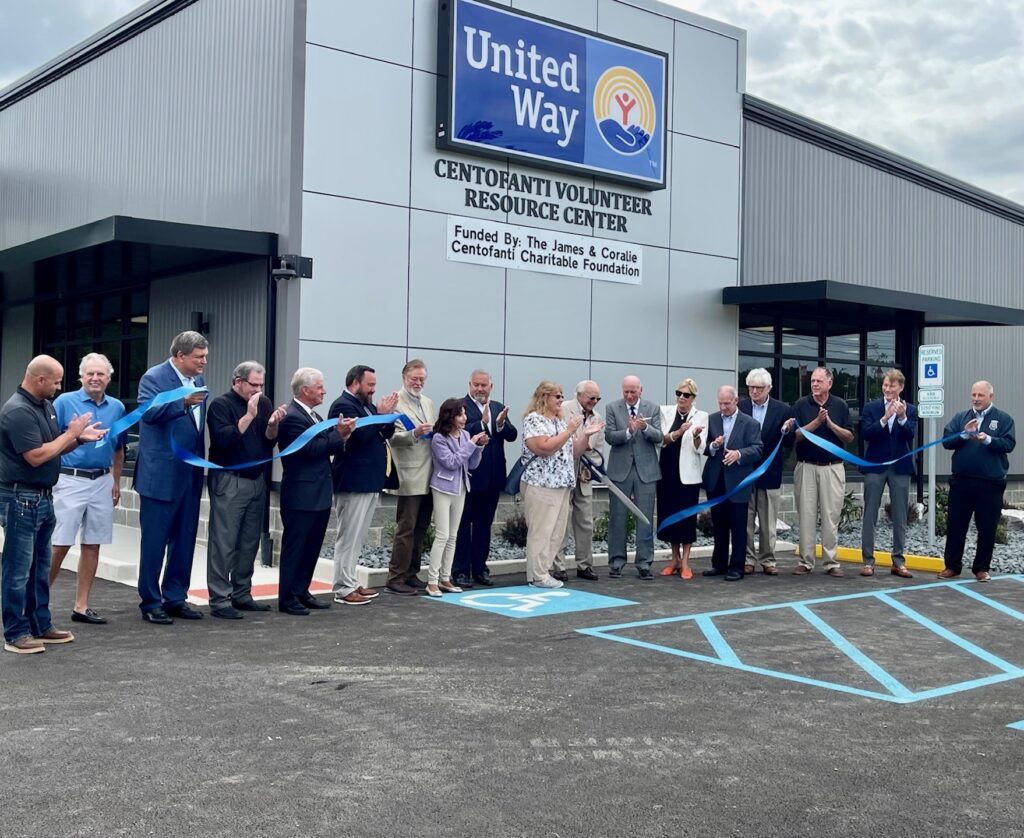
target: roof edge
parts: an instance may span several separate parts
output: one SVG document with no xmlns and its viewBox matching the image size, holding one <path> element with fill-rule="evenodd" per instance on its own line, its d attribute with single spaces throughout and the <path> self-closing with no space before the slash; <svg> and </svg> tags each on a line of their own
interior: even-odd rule
<svg viewBox="0 0 1024 838">
<path fill-rule="evenodd" d="M 1009 200 L 856 137 L 760 98 L 743 94 L 743 118 L 902 178 L 1020 224 L 1024 224 L 1024 207 Z"/>
</svg>

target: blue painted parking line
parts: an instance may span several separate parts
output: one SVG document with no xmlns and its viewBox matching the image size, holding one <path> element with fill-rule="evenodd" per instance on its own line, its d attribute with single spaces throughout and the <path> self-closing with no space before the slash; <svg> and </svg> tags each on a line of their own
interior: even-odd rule
<svg viewBox="0 0 1024 838">
<path fill-rule="evenodd" d="M 1007 727 L 1011 729 L 1020 730 L 1024 731 L 1024 720 L 1009 724 Z"/>
<path fill-rule="evenodd" d="M 433 601 L 457 605 L 498 614 L 519 619 L 633 605 L 638 604 L 633 601 L 564 588 L 551 590 L 525 586 L 517 586 L 484 591 L 470 591 L 454 594 L 446 594 Z"/>
<path fill-rule="evenodd" d="M 903 587 L 889 591 L 876 591 L 723 610 L 589 628 L 577 630 L 582 634 L 751 673 L 894 703 L 903 704 L 965 691 L 1024 677 L 1024 668 L 1010 663 L 960 636 L 899 601 L 897 597 L 911 590 L 952 588 L 1013 618 L 1024 621 L 1024 614 L 964 587 L 975 584 L 974 579 L 961 582 L 938 582 Z M 869 598 L 879 600 L 934 634 L 1001 671 L 993 674 L 924 690 L 913 691 L 852 643 L 809 606 Z M 839 650 L 884 688 L 886 692 L 872 691 L 851 685 L 745 664 L 715 624 L 716 618 L 780 610 L 791 609 L 815 628 Z M 618 632 L 674 623 L 690 620 L 700 629 L 714 651 L 713 655 L 699 653 L 625 636 Z M 996 576 L 993 581 L 1009 579 L 1024 583 L 1024 576 Z"/>
</svg>

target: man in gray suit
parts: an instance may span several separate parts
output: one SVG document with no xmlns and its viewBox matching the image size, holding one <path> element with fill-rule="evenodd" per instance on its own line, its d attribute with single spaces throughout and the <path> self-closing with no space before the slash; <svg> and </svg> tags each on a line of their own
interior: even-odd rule
<svg viewBox="0 0 1024 838">
<path fill-rule="evenodd" d="M 623 399 L 612 402 L 607 408 L 605 438 L 610 447 L 607 472 L 612 482 L 653 522 L 657 482 L 660 477 L 658 445 L 662 440 L 660 408 L 656 403 L 641 399 L 642 383 L 637 376 L 626 376 L 622 382 Z M 609 578 L 619 578 L 626 563 L 626 507 L 613 494 L 609 500 Z M 636 545 L 635 563 L 641 580 L 652 580 L 653 543 L 654 539 L 653 526 L 638 520 L 636 524 Z"/>
</svg>

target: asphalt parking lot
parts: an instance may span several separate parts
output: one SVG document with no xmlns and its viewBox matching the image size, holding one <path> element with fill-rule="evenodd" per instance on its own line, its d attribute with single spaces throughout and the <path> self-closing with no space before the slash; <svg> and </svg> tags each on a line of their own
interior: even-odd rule
<svg viewBox="0 0 1024 838">
<path fill-rule="evenodd" d="M 581 836 L 1024 835 L 1024 731 L 1007 726 L 1024 720 L 1024 581 L 1003 576 L 966 594 L 918 572 L 915 579 L 762 575 L 733 584 L 714 579 L 640 581 L 628 570 L 622 580 L 570 584 L 567 589 L 636 603 L 557 613 L 548 610 L 585 606 L 573 597 L 540 598 L 517 576 L 466 605 L 382 595 L 371 607 L 329 609 L 301 618 L 272 613 L 159 627 L 140 621 L 132 588 L 97 581 L 92 604 L 112 619 L 108 626 L 74 626 L 77 642 L 33 656 L 2 655 L 2 836 L 157 835 L 258 836 Z M 59 626 L 70 628 L 71 574 L 63 574 L 53 593 Z"/>
</svg>

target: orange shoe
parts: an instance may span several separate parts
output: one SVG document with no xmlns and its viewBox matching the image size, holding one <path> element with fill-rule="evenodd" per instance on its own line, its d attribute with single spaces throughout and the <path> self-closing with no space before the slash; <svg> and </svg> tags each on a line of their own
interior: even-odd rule
<svg viewBox="0 0 1024 838">
<path fill-rule="evenodd" d="M 686 567 L 681 570 L 680 576 L 681 574 L 681 579 L 686 580 L 692 579 L 693 575 L 692 570 L 688 567 Z"/>
<path fill-rule="evenodd" d="M 660 574 L 662 576 L 671 576 L 677 574 L 679 571 L 679 567 L 671 565 L 664 567 Z"/>
</svg>

